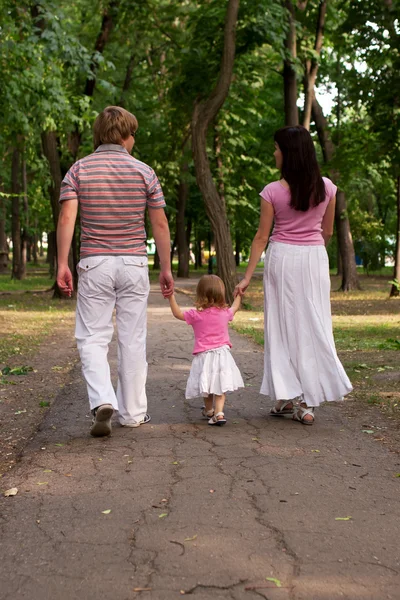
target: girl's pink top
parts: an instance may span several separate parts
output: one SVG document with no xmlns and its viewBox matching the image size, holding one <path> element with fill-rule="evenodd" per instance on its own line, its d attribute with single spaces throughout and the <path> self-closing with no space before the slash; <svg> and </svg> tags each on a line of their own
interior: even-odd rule
<svg viewBox="0 0 400 600">
<path fill-rule="evenodd" d="M 298 245 L 324 245 L 324 240 L 322 236 L 322 220 L 330 200 L 335 196 L 337 188 L 329 178 L 322 177 L 325 184 L 326 193 L 325 200 L 315 207 L 310 208 L 307 212 L 298 211 L 290 207 L 290 190 L 278 181 L 272 182 L 265 187 L 260 194 L 262 198 L 273 205 L 274 211 L 274 229 L 269 241 Z"/>
<path fill-rule="evenodd" d="M 231 308 L 221 308 L 212 307 L 202 310 L 193 309 L 183 312 L 185 322 L 193 327 L 195 339 L 193 354 L 195 354 L 220 347 L 225 345 L 232 346 L 229 336 L 228 323 L 233 320 L 234 314 Z"/>
</svg>

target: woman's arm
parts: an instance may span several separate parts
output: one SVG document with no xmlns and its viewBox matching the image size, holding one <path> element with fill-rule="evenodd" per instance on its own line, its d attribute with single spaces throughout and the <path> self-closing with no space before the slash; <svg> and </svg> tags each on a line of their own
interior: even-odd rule
<svg viewBox="0 0 400 600">
<path fill-rule="evenodd" d="M 171 310 L 174 316 L 175 317 L 180 320 L 185 321 L 185 319 L 183 315 L 183 313 L 176 301 L 176 299 L 174 294 L 172 294 L 172 295 L 168 297 L 170 304 Z"/>
<path fill-rule="evenodd" d="M 250 257 L 248 265 L 246 269 L 245 275 L 241 282 L 235 287 L 235 298 L 238 294 L 243 295 L 249 284 L 262 253 L 267 245 L 274 218 L 274 210 L 272 204 L 262 199 L 261 201 L 260 220 L 258 229 L 251 246 Z"/>
<path fill-rule="evenodd" d="M 337 196 L 333 196 L 329 202 L 327 209 L 322 220 L 322 236 L 324 240 L 326 246 L 327 246 L 333 233 L 335 213 L 336 197 Z"/>
</svg>

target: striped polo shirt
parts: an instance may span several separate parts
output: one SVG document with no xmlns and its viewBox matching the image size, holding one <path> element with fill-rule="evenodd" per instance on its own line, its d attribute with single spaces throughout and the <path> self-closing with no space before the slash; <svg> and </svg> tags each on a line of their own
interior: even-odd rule
<svg viewBox="0 0 400 600">
<path fill-rule="evenodd" d="M 75 163 L 67 173 L 61 185 L 60 202 L 77 199 L 80 207 L 81 233 L 81 243 L 80 254 L 81 258 L 100 255 L 147 255 L 146 234 L 144 223 L 146 206 L 152 208 L 162 208 L 166 206 L 162 190 L 155 172 L 147 165 L 131 156 L 122 145 L 106 144 L 98 147 L 95 152 Z"/>
</svg>

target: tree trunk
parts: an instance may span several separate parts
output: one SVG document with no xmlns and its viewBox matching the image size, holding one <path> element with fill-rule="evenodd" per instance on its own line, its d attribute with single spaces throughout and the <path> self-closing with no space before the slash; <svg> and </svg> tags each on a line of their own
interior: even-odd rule
<svg viewBox="0 0 400 600">
<path fill-rule="evenodd" d="M 344 192 L 338 191 L 337 195 L 335 215 L 335 221 L 337 228 L 338 244 L 342 262 L 343 275 L 340 290 L 347 291 L 354 289 L 360 289 L 359 279 L 356 267 L 354 247 L 351 232 L 349 220 L 347 214 L 347 206 Z M 312 111 L 313 119 L 315 123 L 325 162 L 329 163 L 332 159 L 335 151 L 335 147 L 330 138 L 326 119 L 321 108 L 313 92 L 312 103 Z M 332 178 L 335 179 L 338 174 L 332 170 Z"/>
<path fill-rule="evenodd" d="M 198 236 L 198 233 L 196 236 L 195 247 L 195 268 L 196 270 L 202 267 L 202 255 L 201 240 Z"/>
<path fill-rule="evenodd" d="M 338 190 L 336 197 L 335 220 L 343 273 L 340 291 L 347 291 L 360 288 L 356 265 L 354 248 L 347 211 L 346 201 L 344 192 Z"/>
<path fill-rule="evenodd" d="M 96 84 L 96 75 L 98 68 L 98 55 L 103 53 L 105 46 L 109 39 L 110 34 L 113 28 L 116 17 L 118 13 L 119 0 L 110 0 L 104 10 L 101 26 L 96 40 L 90 68 L 91 72 L 91 76 L 86 79 L 84 91 L 84 96 L 93 97 Z M 81 132 L 77 125 L 75 129 L 68 137 L 68 147 L 73 157 L 73 161 L 76 162 L 81 142 Z"/>
<path fill-rule="evenodd" d="M 213 179 L 207 152 L 207 134 L 210 124 L 214 121 L 228 94 L 232 77 L 235 55 L 235 48 L 236 28 L 239 5 L 239 0 L 229 0 L 227 8 L 224 35 L 224 47 L 218 82 L 208 98 L 204 101 L 196 102 L 193 113 L 192 122 L 192 146 L 197 182 L 203 197 L 207 214 L 213 230 L 217 257 L 217 271 L 225 285 L 227 302 L 230 303 L 233 299 L 233 290 L 236 284 L 234 256 L 229 223 L 225 204 L 220 197 Z"/>
<path fill-rule="evenodd" d="M 390 293 L 390 297 L 395 297 L 400 295 L 400 175 L 397 178 L 397 218 L 396 241 L 395 260 L 393 277 L 397 282 L 397 284 L 392 284 Z"/>
<path fill-rule="evenodd" d="M 49 274 L 50 278 L 54 278 L 56 275 L 56 261 L 57 257 L 56 252 L 56 231 L 52 231 L 48 233 L 47 261 L 49 264 Z M 61 294 L 58 289 L 58 295 L 55 289 L 55 297 L 61 297 Z"/>
<path fill-rule="evenodd" d="M 23 276 L 23 272 L 21 262 L 22 251 L 21 238 L 20 207 L 20 150 L 14 149 L 12 157 L 11 182 L 12 202 L 12 237 L 13 251 L 12 274 L 12 278 L 20 280 Z"/>
<path fill-rule="evenodd" d="M 295 20 L 295 9 L 291 0 L 285 0 L 284 4 L 288 12 L 288 22 L 289 26 L 285 42 L 285 51 L 286 56 L 284 62 L 283 76 L 284 84 L 284 100 L 285 126 L 295 126 L 299 124 L 297 101 L 297 80 L 294 65 L 297 55 L 296 25 Z"/>
<path fill-rule="evenodd" d="M 53 131 L 42 132 L 42 140 L 43 152 L 48 161 L 52 182 L 49 187 L 49 192 L 52 214 L 54 230 L 56 230 L 60 211 L 59 201 L 61 184 L 62 180 L 60 159 L 58 150 L 57 133 Z"/>
<path fill-rule="evenodd" d="M 26 265 L 28 258 L 28 248 L 30 243 L 30 239 L 28 230 L 29 226 L 29 211 L 28 198 L 27 181 L 27 177 L 26 162 L 25 157 L 23 157 L 21 167 L 21 173 L 23 192 L 24 221 L 24 225 L 22 233 L 21 258 L 21 274 L 24 279 L 26 275 Z"/>
<path fill-rule="evenodd" d="M 54 229 L 48 236 L 48 243 L 50 249 L 50 237 L 56 239 L 56 233 L 60 210 L 60 205 L 59 201 L 62 178 L 60 159 L 58 148 L 57 135 L 55 131 L 42 132 L 42 140 L 43 152 L 48 161 L 52 182 L 49 187 L 50 202 L 51 204 Z M 57 257 L 57 248 L 54 240 L 55 247 L 51 251 L 49 263 L 50 265 L 50 277 L 56 277 Z M 73 253 L 71 248 L 69 254 L 68 263 L 75 282 L 76 278 L 76 265 L 74 261 Z M 53 287 L 55 299 L 63 297 L 59 289 L 56 280 Z"/>
<path fill-rule="evenodd" d="M 8 266 L 8 253 L 6 233 L 6 209 L 4 197 L 2 194 L 4 193 L 4 189 L 2 181 L 0 179 L 0 273 L 4 273 L 7 272 Z"/>
<path fill-rule="evenodd" d="M 135 59 L 136 55 L 135 50 L 131 55 L 128 63 L 124 81 L 120 95 L 118 105 L 124 108 L 126 94 L 129 89 L 133 74 L 133 70 L 135 65 Z"/>
<path fill-rule="evenodd" d="M 155 251 L 154 257 L 153 270 L 160 270 L 160 260 L 159 255 L 157 249 Z"/>
<path fill-rule="evenodd" d="M 189 249 L 187 239 L 185 224 L 185 214 L 186 206 L 189 194 L 189 185 L 187 181 L 186 175 L 188 171 L 188 163 L 183 163 L 181 180 L 178 187 L 178 194 L 176 220 L 176 235 L 178 255 L 178 267 L 177 278 L 185 278 L 189 277 Z"/>
<path fill-rule="evenodd" d="M 235 261 L 236 267 L 240 267 L 240 257 L 241 243 L 241 239 L 239 230 L 236 230 L 235 241 Z"/>
<path fill-rule="evenodd" d="M 315 85 L 319 64 L 315 57 L 312 59 L 308 59 L 306 63 L 306 70 L 304 90 L 305 96 L 304 103 L 303 126 L 309 131 L 312 111 L 312 100 L 314 93 Z M 322 48 L 327 6 L 327 0 L 322 0 L 319 5 L 318 17 L 317 21 L 315 42 L 314 47 L 314 51 L 319 58 Z"/>
<path fill-rule="evenodd" d="M 343 275 L 342 261 L 341 258 L 339 242 L 338 236 L 338 232 L 336 230 L 337 236 L 337 276 L 338 276 L 342 277 Z"/>
</svg>

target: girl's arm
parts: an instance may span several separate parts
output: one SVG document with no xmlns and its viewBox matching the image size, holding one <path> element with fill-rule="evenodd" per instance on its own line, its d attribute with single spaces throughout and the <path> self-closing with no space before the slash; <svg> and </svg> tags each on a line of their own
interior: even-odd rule
<svg viewBox="0 0 400 600">
<path fill-rule="evenodd" d="M 324 240 L 326 246 L 327 246 L 333 233 L 335 213 L 336 197 L 337 196 L 333 196 L 329 202 L 327 209 L 322 220 L 322 236 Z"/>
<path fill-rule="evenodd" d="M 255 269 L 258 263 L 262 253 L 267 245 L 274 217 L 274 210 L 272 204 L 262 199 L 261 204 L 260 220 L 258 229 L 251 246 L 250 257 L 248 265 L 244 277 L 236 287 L 234 292 L 235 298 L 239 295 L 243 295 L 249 284 Z"/>
<path fill-rule="evenodd" d="M 234 315 L 236 313 L 240 307 L 241 301 L 241 296 L 239 293 L 235 298 L 233 304 L 231 305 L 231 309 Z"/>
<path fill-rule="evenodd" d="M 174 316 L 175 317 L 180 320 L 185 321 L 185 319 L 183 315 L 183 313 L 176 301 L 175 295 L 173 293 L 172 295 L 168 297 L 170 305 L 171 310 Z"/>
</svg>

